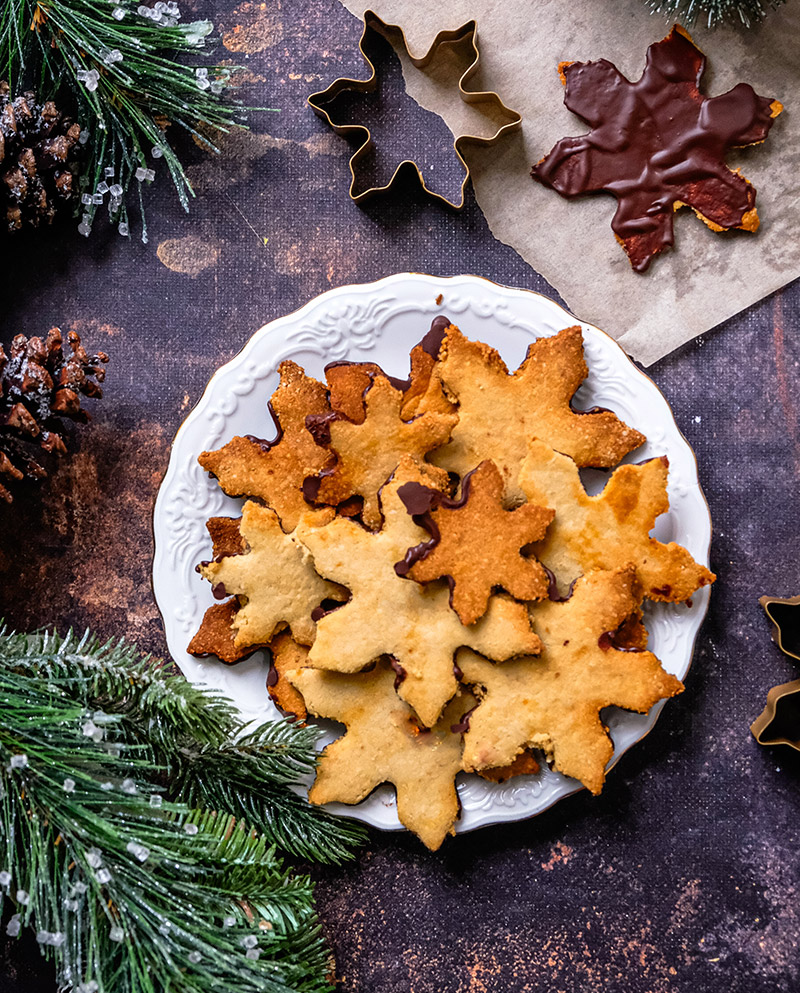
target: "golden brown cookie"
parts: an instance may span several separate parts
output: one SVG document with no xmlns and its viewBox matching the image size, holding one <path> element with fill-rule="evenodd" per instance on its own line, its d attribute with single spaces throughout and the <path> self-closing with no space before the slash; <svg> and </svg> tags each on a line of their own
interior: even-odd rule
<svg viewBox="0 0 800 993">
<path fill-rule="evenodd" d="M 520 485 L 528 500 L 556 507 L 556 516 L 543 541 L 536 546 L 536 555 L 556 576 L 560 586 L 565 587 L 576 577 L 594 570 L 615 568 L 629 562 L 634 563 L 644 596 L 654 600 L 678 602 L 687 600 L 698 588 L 712 583 L 716 577 L 706 567 L 697 563 L 686 549 L 674 542 L 664 544 L 649 536 L 657 517 L 669 509 L 667 490 L 668 462 L 667 458 L 655 458 L 639 465 L 622 465 L 611 476 L 602 492 L 594 497 L 586 494 L 575 462 L 540 441 L 532 441 L 519 477 Z"/>
<path fill-rule="evenodd" d="M 463 476 L 485 459 L 493 459 L 505 478 L 507 499 L 522 503 L 523 495 L 516 480 L 530 439 L 537 437 L 573 457 L 580 466 L 610 467 L 645 440 L 643 435 L 626 425 L 612 411 L 577 412 L 570 405 L 574 394 L 588 374 L 580 326 L 566 328 L 553 337 L 539 339 L 530 345 L 525 359 L 517 370 L 511 374 L 497 351 L 486 344 L 470 341 L 455 327 L 449 327 L 443 341 L 437 373 L 449 397 L 458 402 L 458 422 L 453 428 L 450 441 L 430 456 L 432 462 Z"/>
<path fill-rule="evenodd" d="M 471 704 L 459 695 L 451 701 L 434 728 L 421 727 L 412 709 L 400 699 L 394 689 L 395 672 L 384 659 L 369 671 L 351 675 L 304 668 L 287 673 L 287 677 L 301 694 L 310 713 L 346 724 L 345 735 L 326 747 L 319 759 L 316 780 L 309 793 L 309 800 L 316 805 L 335 801 L 351 804 L 358 803 L 381 783 L 388 782 L 396 787 L 398 816 L 401 822 L 418 836 L 429 849 L 436 850 L 451 830 L 460 810 L 454 780 L 461 767 L 462 737 L 450 730 Z"/>
<path fill-rule="evenodd" d="M 234 619 L 239 609 L 239 602 L 235 596 L 224 603 L 214 604 L 207 609 L 199 628 L 188 646 L 187 651 L 195 657 L 203 657 L 214 656 L 226 664 L 234 664 L 249 656 L 261 645 L 252 645 L 237 647 L 235 641 Z"/>
<path fill-rule="evenodd" d="M 524 556 L 521 551 L 523 547 L 542 538 L 554 515 L 554 510 L 528 503 L 509 511 L 503 504 L 504 480 L 495 464 L 488 459 L 462 479 L 460 498 L 453 499 L 414 483 L 407 483 L 398 492 L 406 508 L 431 535 L 430 539 L 407 550 L 404 558 L 394 566 L 398 574 L 422 583 L 446 577 L 451 584 L 451 604 L 464 625 L 470 625 L 484 614 L 494 588 L 500 587 L 519 600 L 537 600 L 547 596 L 549 584 L 547 573 L 534 557 Z"/>
<path fill-rule="evenodd" d="M 405 381 L 388 375 L 377 363 L 366 362 L 338 361 L 325 366 L 325 374 L 329 389 L 331 410 L 343 415 L 355 423 L 363 423 L 366 411 L 364 401 L 366 393 L 376 376 L 384 376 L 397 389 L 403 393 L 401 416 L 403 420 L 410 420 L 416 413 L 420 398 L 427 395 L 426 409 L 445 414 L 454 413 L 455 405 L 446 398 L 438 381 L 432 385 L 431 381 L 439 350 L 445 332 L 450 323 L 448 318 L 441 316 L 434 318 L 430 329 L 423 338 L 410 352 L 410 375 Z"/>
<path fill-rule="evenodd" d="M 365 396 L 365 414 L 362 423 L 354 423 L 342 415 L 335 413 L 318 418 L 310 418 L 308 423 L 329 459 L 320 474 L 306 478 L 304 492 L 307 499 L 316 503 L 335 506 L 352 496 L 362 496 L 363 502 L 362 519 L 367 527 L 377 529 L 381 523 L 378 493 L 405 454 L 422 459 L 425 454 L 445 441 L 457 419 L 455 414 L 426 413 L 406 422 L 402 418 L 403 393 L 395 388 L 384 376 L 375 376 Z"/>
<path fill-rule="evenodd" d="M 534 775 L 539 772 L 540 766 L 531 751 L 526 749 L 516 756 L 509 765 L 493 768 L 478 770 L 477 773 L 481 778 L 498 783 L 503 783 L 518 775 Z"/>
<path fill-rule="evenodd" d="M 613 634 L 609 636 L 612 646 L 621 650 L 645 650 L 648 644 L 649 636 L 647 629 L 643 621 L 643 611 L 639 606 L 629 617 L 625 619 Z"/>
<path fill-rule="evenodd" d="M 250 436 L 234 438 L 219 450 L 203 452 L 199 458 L 200 465 L 217 478 L 221 487 L 228 495 L 260 498 L 276 511 L 286 532 L 293 530 L 300 516 L 308 510 L 302 491 L 303 479 L 323 466 L 328 455 L 318 447 L 306 427 L 306 416 L 321 415 L 329 410 L 327 391 L 324 385 L 307 376 L 300 366 L 288 360 L 279 364 L 280 382 L 270 402 L 270 409 L 278 429 L 278 439 L 271 443 Z"/>
<path fill-rule="evenodd" d="M 275 636 L 270 643 L 271 661 L 267 682 L 267 687 L 270 698 L 283 713 L 293 715 L 301 722 L 306 722 L 307 712 L 302 696 L 289 681 L 286 674 L 307 667 L 308 648 L 297 643 L 285 629 Z"/>
<path fill-rule="evenodd" d="M 542 602 L 530 610 L 544 647 L 539 657 L 513 660 L 496 666 L 468 650 L 461 650 L 456 658 L 465 681 L 473 686 L 481 702 L 471 715 L 465 738 L 464 766 L 470 770 L 509 764 L 524 747 L 542 747 L 558 771 L 578 779 L 594 793 L 600 792 L 614 747 L 600 718 L 600 710 L 612 705 L 643 713 L 664 697 L 674 696 L 684 688 L 679 680 L 664 671 L 654 654 L 644 651 L 619 651 L 607 637 L 636 609 L 635 569 L 632 565 L 610 571 L 594 572 L 578 580 L 571 597 L 566 602 Z"/>
<path fill-rule="evenodd" d="M 379 533 L 370 533 L 351 520 L 338 518 L 322 528 L 299 526 L 295 536 L 310 549 L 318 572 L 353 591 L 349 603 L 318 620 L 316 638 L 308 659 L 313 667 L 344 672 L 357 672 L 384 654 L 395 657 L 402 677 L 398 690 L 428 728 L 436 723 L 446 702 L 456 693 L 457 683 L 453 668 L 453 655 L 458 646 L 467 645 L 496 660 L 538 651 L 538 640 L 531 630 L 525 606 L 501 595 L 492 597 L 485 615 L 472 627 L 464 627 L 449 606 L 449 590 L 444 582 L 422 587 L 396 575 L 394 565 L 410 546 L 428 537 L 407 512 L 397 490 L 411 481 L 434 488 L 446 486 L 447 475 L 433 467 L 419 465 L 405 455 L 392 479 L 380 492 L 385 525 Z"/>
<path fill-rule="evenodd" d="M 233 645 L 237 648 L 265 644 L 284 626 L 288 626 L 296 640 L 303 644 L 309 644 L 314 640 L 315 625 L 310 614 L 325 599 L 342 599 L 346 596 L 340 588 L 320 578 L 315 571 L 311 554 L 294 536 L 283 533 L 277 514 L 270 508 L 248 501 L 244 505 L 240 528 L 241 534 L 247 545 L 247 552 L 201 564 L 200 573 L 212 583 L 215 596 L 222 597 L 232 594 L 240 598 L 241 606 L 232 619 L 235 636 Z M 306 520 L 306 528 L 314 530 L 312 521 L 320 519 L 311 513 Z"/>
<path fill-rule="evenodd" d="M 431 328 L 422 341 L 413 348 L 410 354 L 410 380 L 404 396 L 403 417 L 407 419 L 419 412 L 425 411 L 449 414 L 456 410 L 456 406 L 445 394 L 438 376 L 435 373 L 439 354 L 446 331 L 451 326 L 448 317 L 440 316 L 433 320 Z"/>
<path fill-rule="evenodd" d="M 205 523 L 212 541 L 213 558 L 217 559 L 243 553 L 246 549 L 246 545 L 240 533 L 241 518 L 217 517 L 212 517 Z"/>
<path fill-rule="evenodd" d="M 234 664 L 252 654 L 258 646 L 237 648 L 234 643 L 233 619 L 240 606 L 237 598 L 233 597 L 224 603 L 215 604 L 207 609 L 200 626 L 186 650 L 196 657 L 215 656 L 226 664 Z M 207 521 L 206 526 L 212 541 L 214 559 L 240 554 L 247 549 L 240 533 L 241 518 L 213 517 Z"/>
<path fill-rule="evenodd" d="M 329 390 L 329 400 L 332 412 L 339 414 L 356 424 L 362 424 L 366 415 L 365 396 L 376 376 L 386 376 L 381 367 L 374 363 L 364 362 L 362 363 L 343 361 L 330 364 L 324 369 Z"/>
</svg>

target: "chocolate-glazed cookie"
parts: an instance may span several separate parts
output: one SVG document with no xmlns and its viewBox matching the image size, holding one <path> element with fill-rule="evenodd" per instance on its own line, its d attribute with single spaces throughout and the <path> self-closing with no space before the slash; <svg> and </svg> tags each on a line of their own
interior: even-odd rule
<svg viewBox="0 0 800 993">
<path fill-rule="evenodd" d="M 737 228 L 755 232 L 760 222 L 755 208 L 756 190 L 743 176 L 725 166 L 724 156 L 730 149 L 763 142 L 782 106 L 778 101 L 759 96 L 749 84 L 741 83 L 723 94 L 709 99 L 697 89 L 705 68 L 705 57 L 682 28 L 677 25 L 664 40 L 649 46 L 645 69 L 639 81 L 629 82 L 609 60 L 563 63 L 558 68 L 565 86 L 565 105 L 593 127 L 588 134 L 561 139 L 532 170 L 532 177 L 568 198 L 591 192 L 610 192 L 619 201 L 611 226 L 636 271 L 645 272 L 653 256 L 674 243 L 673 212 L 686 204 L 714 231 Z"/>
</svg>

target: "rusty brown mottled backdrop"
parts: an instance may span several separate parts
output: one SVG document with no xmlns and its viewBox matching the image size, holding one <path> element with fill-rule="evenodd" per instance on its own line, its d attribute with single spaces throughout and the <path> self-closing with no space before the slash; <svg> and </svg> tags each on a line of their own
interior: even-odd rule
<svg viewBox="0 0 800 993">
<path fill-rule="evenodd" d="M 654 732 L 619 764 L 600 799 L 580 793 L 535 820 L 458 837 L 433 856 L 409 836 L 374 833 L 356 865 L 316 873 L 321 913 L 346 993 L 524 993 L 617 990 L 623 993 L 794 993 L 800 986 L 799 764 L 793 755 L 759 749 L 747 731 L 770 686 L 798 675 L 773 645 L 756 597 L 800 592 L 797 496 L 800 483 L 800 287 L 795 285 L 664 360 L 651 370 L 696 451 L 716 530 L 711 563 L 720 576 L 685 694 L 668 705 Z M 125 635 L 160 655 L 166 650 L 150 586 L 152 503 L 167 462 L 170 439 L 217 366 L 231 358 L 256 328 L 330 287 L 408 269 L 447 275 L 470 271 L 507 283 L 554 293 L 514 252 L 493 240 L 471 195 L 462 214 L 432 206 L 408 184 L 361 210 L 347 200 L 347 146 L 306 109 L 305 97 L 340 74 L 364 75 L 357 50 L 360 25 L 333 0 L 271 0 L 265 3 L 220 1 L 211 12 L 223 29 L 223 56 L 247 65 L 246 101 L 281 109 L 253 117 L 254 133 L 229 137 L 218 160 L 187 147 L 198 197 L 187 218 L 177 206 L 162 175 L 148 197 L 149 246 L 100 229 L 86 242 L 71 228 L 2 244 L 0 340 L 61 325 L 112 355 L 106 398 L 49 488 L 5 510 L 0 546 L 3 612 L 15 626 L 89 624 L 101 635 Z M 435 120 L 401 97 L 396 73 L 387 88 L 395 107 L 387 140 L 406 141 L 444 169 L 449 141 Z M 31 938 L 17 943 L 0 937 L 0 993 L 48 993 L 55 985 Z"/>
</svg>

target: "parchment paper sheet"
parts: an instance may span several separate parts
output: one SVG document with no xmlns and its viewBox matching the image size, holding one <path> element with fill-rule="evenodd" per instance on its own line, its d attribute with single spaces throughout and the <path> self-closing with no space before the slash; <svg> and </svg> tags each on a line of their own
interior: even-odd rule
<svg viewBox="0 0 800 993">
<path fill-rule="evenodd" d="M 482 70 L 469 87 L 496 90 L 507 105 L 523 114 L 523 130 L 490 149 L 471 147 L 468 153 L 477 200 L 495 237 L 511 246 L 558 290 L 575 314 L 609 332 L 638 360 L 648 365 L 800 275 L 800 1 L 791 0 L 752 30 L 692 28 L 692 37 L 709 58 L 702 90 L 712 96 L 742 81 L 751 83 L 759 94 L 779 99 L 786 107 L 763 145 L 731 153 L 727 161 L 755 184 L 761 225 L 758 233 L 713 233 L 687 208 L 675 214 L 675 248 L 656 258 L 644 276 L 633 272 L 609 225 L 616 202 L 605 194 L 568 201 L 530 179 L 529 168 L 563 136 L 583 133 L 589 128 L 563 106 L 563 89 L 556 70 L 559 61 L 609 58 L 632 80 L 642 73 L 647 45 L 665 36 L 671 25 L 648 13 L 641 0 L 453 0 L 444 3 L 414 0 L 340 0 L 358 17 L 371 8 L 386 22 L 402 25 L 413 53 L 422 55 L 438 32 L 476 18 Z M 452 73 L 423 73 L 404 60 L 408 92 L 424 107 L 441 115 L 454 133 L 491 134 L 491 122 L 459 99 Z M 453 52 L 453 74 L 464 67 Z"/>
</svg>

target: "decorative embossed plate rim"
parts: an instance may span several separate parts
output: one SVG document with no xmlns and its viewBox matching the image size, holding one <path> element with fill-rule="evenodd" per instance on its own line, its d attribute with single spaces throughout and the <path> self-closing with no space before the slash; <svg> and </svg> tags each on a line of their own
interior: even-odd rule
<svg viewBox="0 0 800 993">
<path fill-rule="evenodd" d="M 192 657 L 184 650 L 212 599 L 208 585 L 194 572 L 195 563 L 211 554 L 204 523 L 213 514 L 238 514 L 241 501 L 226 497 L 195 461 L 200 451 L 220 446 L 236 433 L 270 434 L 266 402 L 278 383 L 277 365 L 290 357 L 319 378 L 327 362 L 344 359 L 377 361 L 392 374 L 406 376 L 409 352 L 438 313 L 450 315 L 468 336 L 494 344 L 512 368 L 519 364 L 531 340 L 580 323 L 591 373 L 575 397 L 578 407 L 607 406 L 644 433 L 649 441 L 630 458 L 631 462 L 666 453 L 670 460 L 669 490 L 671 510 L 657 521 L 655 536 L 684 544 L 700 562 L 707 562 L 711 536 L 710 514 L 698 481 L 696 460 L 661 391 L 604 332 L 575 318 L 552 300 L 531 291 L 502 286 L 476 276 L 437 277 L 420 274 L 397 274 L 373 283 L 342 287 L 326 292 L 293 314 L 277 319 L 256 332 L 239 354 L 217 371 L 174 439 L 169 465 L 155 504 L 153 585 L 170 652 L 188 679 L 227 694 L 248 720 L 261 721 L 278 717 L 264 689 L 267 667 L 263 652 L 234 667 Z M 462 832 L 492 823 L 530 817 L 583 787 L 545 766 L 539 774 L 496 784 L 462 773 L 458 786 L 463 811 L 456 830 Z M 702 589 L 693 599 L 692 606 L 655 604 L 645 606 L 651 646 L 668 670 L 683 679 L 690 666 L 695 640 L 708 607 L 709 589 Z M 609 766 L 652 729 L 664 704 L 658 704 L 645 716 L 609 708 L 605 713 L 616 749 Z M 390 831 L 399 829 L 393 789 L 385 784 L 357 806 L 329 805 L 330 810 Z M 320 748 L 336 736 L 333 725 L 321 725 Z M 602 486 L 602 474 L 587 473 L 586 484 L 595 491 Z"/>
</svg>

